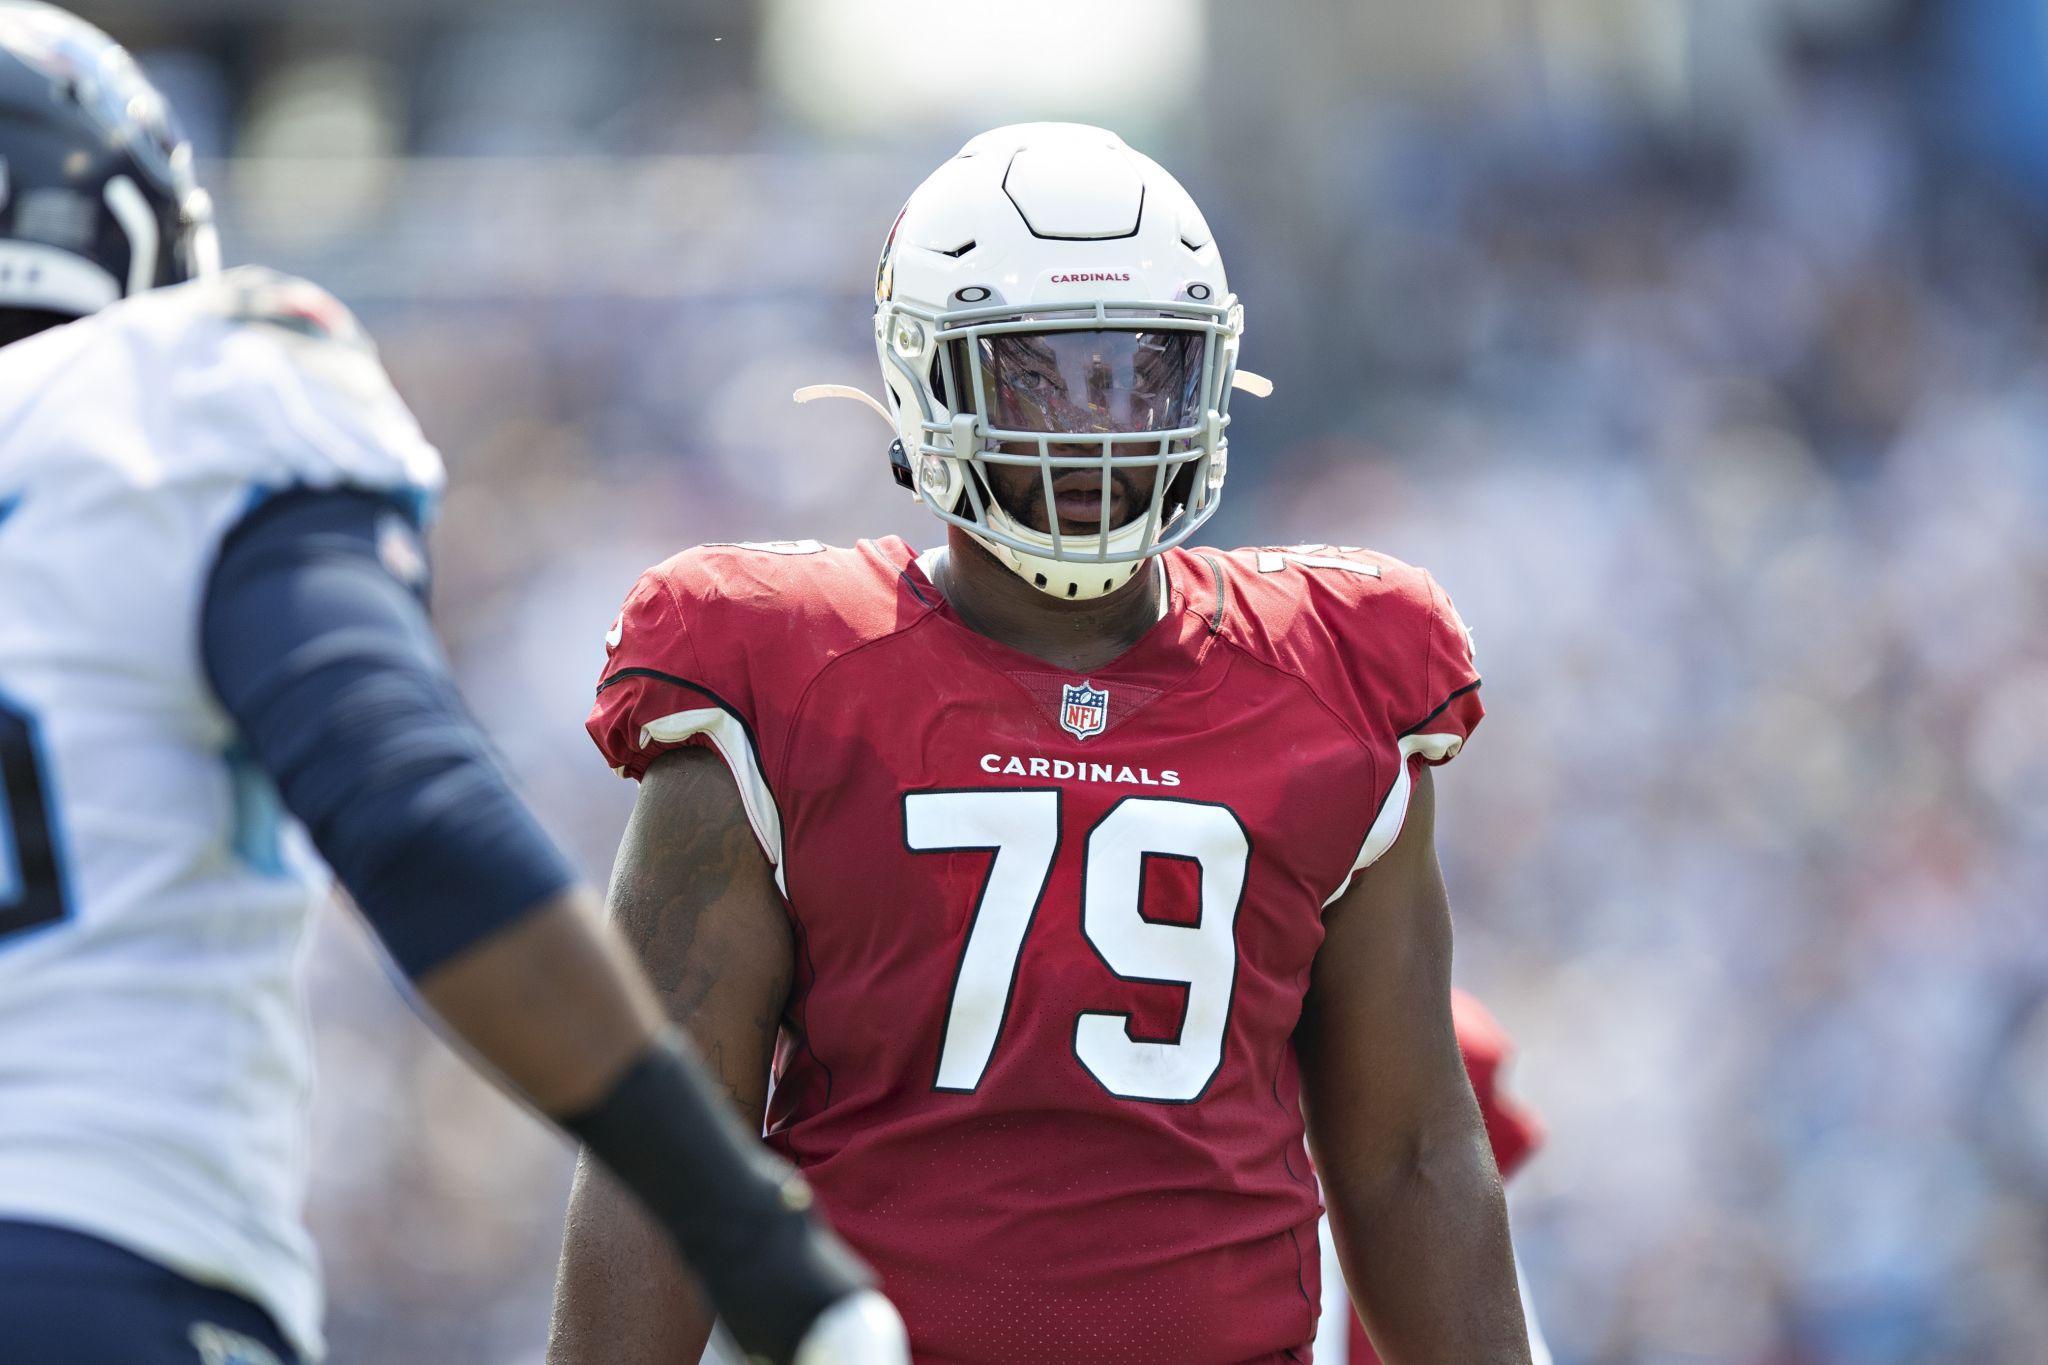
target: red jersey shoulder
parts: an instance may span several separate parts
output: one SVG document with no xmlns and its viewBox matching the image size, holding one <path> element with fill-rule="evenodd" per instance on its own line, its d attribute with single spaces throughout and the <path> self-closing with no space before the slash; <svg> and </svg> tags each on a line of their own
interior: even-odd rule
<svg viewBox="0 0 2048 1365">
<path fill-rule="evenodd" d="M 1476 694 L 1479 679 L 1469 633 L 1447 594 L 1426 571 L 1390 556 L 1356 547 L 1315 545 L 1198 552 L 1213 559 L 1225 585 L 1221 631 L 1238 647 L 1304 681 L 1351 723 L 1404 738 L 1425 733 L 1446 735 L 1440 742 L 1419 746 L 1424 759 L 1437 762 L 1454 754 L 1481 714 Z"/>
<path fill-rule="evenodd" d="M 766 661 L 784 669 L 816 663 L 899 627 L 905 586 L 889 545 L 864 542 L 852 548 L 828 547 L 814 540 L 707 544 L 683 551 L 646 571 L 634 586 L 606 636 L 607 676 L 623 666 L 676 666 L 665 670 L 725 675 L 744 661 Z"/>
<path fill-rule="evenodd" d="M 643 730 L 652 712 L 671 714 L 695 696 L 697 707 L 716 706 L 754 733 L 786 712 L 825 664 L 844 653 L 897 630 L 927 609 L 901 574 L 911 554 L 899 541 L 865 542 L 845 549 L 807 540 L 703 545 L 684 551 L 642 573 L 605 635 L 606 659 L 589 728 L 613 766 L 636 777 L 661 746 L 651 744 Z"/>
</svg>

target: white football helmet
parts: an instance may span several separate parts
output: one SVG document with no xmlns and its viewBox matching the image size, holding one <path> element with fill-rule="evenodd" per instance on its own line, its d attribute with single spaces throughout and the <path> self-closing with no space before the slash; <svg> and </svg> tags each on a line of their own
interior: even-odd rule
<svg viewBox="0 0 2048 1365">
<path fill-rule="evenodd" d="M 875 330 L 890 415 L 900 438 L 897 478 L 946 522 L 964 528 L 1029 583 L 1060 599 L 1098 598 L 1128 581 L 1147 558 L 1185 541 L 1214 513 L 1225 476 L 1230 399 L 1243 321 L 1203 215 L 1176 179 L 1110 131 L 1077 124 L 1041 123 L 1002 127 L 974 138 L 912 193 L 885 242 L 877 276 Z M 1028 525 L 994 497 L 987 470 L 998 465 L 1036 468 L 1046 530 Z M 1084 508 L 1093 525 L 1086 533 L 1060 532 L 1059 501 Z M 1132 470 L 1156 470 L 1149 500 L 1124 497 Z"/>
</svg>

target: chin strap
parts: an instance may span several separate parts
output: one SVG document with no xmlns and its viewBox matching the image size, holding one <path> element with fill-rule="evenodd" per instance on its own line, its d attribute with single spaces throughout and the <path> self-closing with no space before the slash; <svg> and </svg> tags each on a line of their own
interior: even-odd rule
<svg viewBox="0 0 2048 1365">
<path fill-rule="evenodd" d="M 853 386 L 836 384 L 821 384 L 802 387 L 794 391 L 793 398 L 796 403 L 803 404 L 822 399 L 836 398 L 857 401 L 876 413 L 894 430 L 896 422 L 882 402 L 866 392 Z"/>
<path fill-rule="evenodd" d="M 1270 397 L 1274 390 L 1273 382 L 1264 376 L 1240 369 L 1233 374 L 1232 389 L 1260 398 Z"/>
</svg>

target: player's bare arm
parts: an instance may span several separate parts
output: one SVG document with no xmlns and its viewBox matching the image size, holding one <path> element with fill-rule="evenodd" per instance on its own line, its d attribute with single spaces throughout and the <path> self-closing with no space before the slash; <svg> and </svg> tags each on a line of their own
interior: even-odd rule
<svg viewBox="0 0 2048 1365">
<path fill-rule="evenodd" d="M 1402 834 L 1325 914 L 1327 936 L 1318 954 L 1297 1037 L 1307 1128 L 1347 1281 L 1376 1347 L 1395 1365 L 1506 1365 L 1529 1360 L 1501 1184 L 1459 1051 L 1450 1005 L 1451 930 L 1447 900 L 1434 847 L 1431 770 L 1420 767 Z"/>
<path fill-rule="evenodd" d="M 658 1035 L 660 1010 L 616 937 L 602 932 L 591 895 L 580 888 L 572 888 L 421 978 L 417 984 L 425 1001 L 456 1035 L 498 1071 L 509 1085 L 547 1114 L 573 1114 L 599 1101 Z"/>
<path fill-rule="evenodd" d="M 735 783 L 717 755 L 699 747 L 669 752 L 649 766 L 622 842 L 609 893 L 609 914 L 642 961 L 669 1019 L 689 1033 L 752 1132 L 760 1132 L 776 1033 L 793 972 L 793 940 L 770 867 L 751 834 Z M 551 1365 L 675 1365 L 696 1361 L 710 1332 L 712 1313 L 698 1286 L 626 1191 L 587 1161 L 580 1165 L 571 1199 L 548 1359 Z"/>
</svg>

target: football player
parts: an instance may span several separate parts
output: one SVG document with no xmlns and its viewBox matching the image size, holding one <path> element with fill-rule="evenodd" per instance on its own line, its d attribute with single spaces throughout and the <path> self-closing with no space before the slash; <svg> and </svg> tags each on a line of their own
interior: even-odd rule
<svg viewBox="0 0 2048 1365">
<path fill-rule="evenodd" d="M 1433 767 L 1455 756 L 1481 714 L 1468 638 L 1447 597 L 1423 571 L 1361 549 L 1191 549 L 1224 487 L 1230 397 L 1243 319 L 1203 214 L 1174 178 L 1103 129 L 1038 123 L 977 136 L 911 195 L 882 252 L 874 320 L 899 480 L 949 527 L 945 545 L 920 553 L 894 537 L 837 550 L 806 541 L 690 549 L 644 574 L 613 625 L 590 730 L 610 764 L 641 783 L 611 886 L 611 908 L 747 1116 L 800 1171 L 904 1312 L 917 1360 L 1012 1365 L 1300 1361 L 1315 1335 L 1320 1286 L 1313 1148 L 1347 1276 L 1374 1336 L 1396 1361 L 1497 1365 L 1529 1360 L 1501 1189 L 1452 1027 L 1449 912 L 1433 846 Z M 637 1365 L 693 1359 L 707 1313 L 606 1179 L 585 1171 L 573 1197 L 551 1359 L 559 1365 Z"/>
<path fill-rule="evenodd" d="M 1545 1130 L 1537 1115 L 1507 1092 L 1502 1072 L 1513 1049 L 1512 1042 L 1484 1006 L 1464 991 L 1453 991 L 1453 1016 L 1461 1055 L 1476 1097 L 1495 1162 L 1504 1180 L 1512 1177 L 1542 1145 Z M 1329 1311 L 1320 1322 L 1313 1355 L 1317 1365 L 1377 1365 L 1381 1358 L 1374 1350 L 1359 1319 L 1352 1313 Z M 1550 1365 L 1551 1358 L 1528 1304 L 1526 1282 L 1522 1291 L 1533 1365 Z M 1333 1310 L 1343 1303 L 1344 1286 L 1335 1266 L 1325 1261 L 1324 1288 Z M 1327 1219 L 1321 1231 L 1327 1256 L 1329 1243 Z"/>
<path fill-rule="evenodd" d="M 313 286 L 260 271 L 217 272 L 209 206 L 161 100 L 122 49 L 68 13 L 0 2 L 0 541 L 0 1353 L 10 1365 L 281 1365 L 320 1354 L 319 1275 L 299 1214 L 309 1048 L 294 961 L 327 879 L 303 845 L 325 856 L 420 994 L 480 1059 L 619 1176 L 695 1263 L 747 1349 L 774 1361 L 902 1361 L 901 1328 L 851 1256 L 808 1215 L 805 1184 L 735 1124 L 723 1099 L 662 1025 L 657 1002 L 563 859 L 515 796 L 456 694 L 427 622 L 421 524 L 442 468 L 345 309 Z"/>
</svg>

